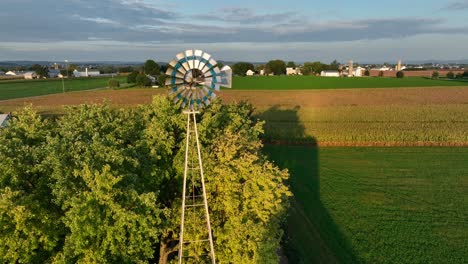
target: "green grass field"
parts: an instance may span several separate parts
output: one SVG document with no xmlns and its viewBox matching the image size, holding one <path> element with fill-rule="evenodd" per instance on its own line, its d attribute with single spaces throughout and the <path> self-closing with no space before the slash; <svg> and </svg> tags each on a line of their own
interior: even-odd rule
<svg viewBox="0 0 468 264">
<path fill-rule="evenodd" d="M 19 98 L 59 93 L 63 92 L 62 79 L 48 79 L 44 80 L 16 80 L 0 81 L 0 100 Z M 110 77 L 97 77 L 95 78 L 86 78 L 64 79 L 65 92 L 76 91 L 107 87 Z M 118 79 L 121 83 L 126 82 L 126 77 L 119 76 L 114 78 Z"/>
<path fill-rule="evenodd" d="M 359 106 L 342 106 L 295 108 L 287 107 L 274 107 L 267 109 L 259 109 L 258 114 L 259 118 L 266 121 L 265 127 L 265 139 L 269 141 L 277 141 L 297 143 L 312 143 L 316 141 L 330 145 L 337 143 L 341 145 L 374 145 L 429 144 L 460 145 L 468 143 L 468 104 L 435 105 L 419 105 L 413 106 L 407 105 Z"/>
<path fill-rule="evenodd" d="M 353 147 L 333 147 L 321 148 L 294 146 L 279 146 L 267 145 L 264 149 L 268 156 L 281 167 L 288 168 L 291 174 L 291 184 L 295 199 L 288 220 L 288 245 L 285 249 L 291 263 L 467 263 L 468 256 L 468 148 L 428 147 L 359 148 Z"/>
<path fill-rule="evenodd" d="M 468 86 L 468 80 L 456 80 L 440 79 L 436 80 L 420 77 L 411 77 L 399 79 L 395 78 L 360 77 L 350 78 L 320 77 L 310 76 L 251 76 L 247 77 L 233 77 L 233 89 L 250 90 L 266 90 L 323 89 L 356 88 L 374 88 L 407 87 L 424 87 L 447 86 Z"/>
</svg>

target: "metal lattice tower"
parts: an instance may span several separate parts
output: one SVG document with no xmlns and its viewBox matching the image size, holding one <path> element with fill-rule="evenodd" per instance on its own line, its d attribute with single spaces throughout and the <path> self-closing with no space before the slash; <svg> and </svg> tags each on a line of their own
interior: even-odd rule
<svg viewBox="0 0 468 264">
<path fill-rule="evenodd" d="M 200 50 L 187 50 L 176 55 L 175 59 L 168 63 L 166 73 L 168 77 L 165 84 L 169 87 L 169 95 L 174 97 L 173 103 L 184 109 L 188 108 L 184 112 L 187 116 L 187 125 L 185 161 L 181 213 L 181 221 L 179 243 L 178 263 L 186 262 L 193 263 L 216 263 L 211 225 L 203 171 L 203 167 L 197 127 L 196 115 L 200 109 L 209 105 L 211 100 L 217 97 L 214 91 L 219 91 L 221 86 L 231 88 L 232 80 L 232 71 L 229 66 L 225 66 L 220 70 L 211 55 Z"/>
<path fill-rule="evenodd" d="M 181 222 L 179 248 L 179 263 L 182 263 L 184 258 L 191 258 L 198 262 L 206 263 L 210 258 L 212 263 L 215 263 L 215 257 L 208 205 L 205 186 L 201 153 L 196 120 L 197 111 L 184 111 L 187 116 L 187 129 L 184 176 L 182 202 Z"/>
</svg>

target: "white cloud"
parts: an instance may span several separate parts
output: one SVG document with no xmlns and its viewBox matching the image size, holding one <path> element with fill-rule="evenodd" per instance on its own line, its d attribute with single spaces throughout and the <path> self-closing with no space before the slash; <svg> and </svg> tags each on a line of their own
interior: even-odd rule
<svg viewBox="0 0 468 264">
<path fill-rule="evenodd" d="M 119 25 L 121 24 L 117 21 L 105 18 L 99 17 L 85 17 L 75 14 L 71 17 L 84 21 L 86 21 L 93 22 L 99 24 L 106 24 L 115 25 Z"/>
</svg>

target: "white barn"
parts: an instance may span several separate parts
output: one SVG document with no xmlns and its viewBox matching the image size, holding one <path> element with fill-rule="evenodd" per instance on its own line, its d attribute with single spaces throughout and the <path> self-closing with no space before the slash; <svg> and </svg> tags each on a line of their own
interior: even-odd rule
<svg viewBox="0 0 468 264">
<path fill-rule="evenodd" d="M 5 75 L 12 76 L 17 76 L 17 72 L 13 71 L 9 71 L 5 73 Z"/>
<path fill-rule="evenodd" d="M 88 67 L 87 69 L 86 67 L 85 72 L 80 72 L 76 70 L 73 71 L 74 78 L 75 77 L 88 77 L 99 76 L 100 74 L 100 72 L 98 71 L 88 71 Z"/>
<path fill-rule="evenodd" d="M 340 73 L 337 71 L 321 71 L 321 76 L 324 77 L 340 77 Z"/>
<path fill-rule="evenodd" d="M 256 73 L 250 69 L 246 72 L 246 76 L 252 76 Z"/>
<path fill-rule="evenodd" d="M 34 79 L 38 78 L 37 74 L 35 73 L 37 72 L 31 71 L 24 73 L 24 75 L 23 75 L 25 79 Z"/>
</svg>

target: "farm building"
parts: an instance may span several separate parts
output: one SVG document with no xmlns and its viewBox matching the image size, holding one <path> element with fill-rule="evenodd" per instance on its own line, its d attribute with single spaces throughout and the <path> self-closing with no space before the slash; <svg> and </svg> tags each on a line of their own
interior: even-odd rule
<svg viewBox="0 0 468 264">
<path fill-rule="evenodd" d="M 75 77 L 88 77 L 99 76 L 100 74 L 100 72 L 98 71 L 88 71 L 88 67 L 87 69 L 86 67 L 85 72 L 80 72 L 76 70 L 73 71 L 74 78 Z"/>
<path fill-rule="evenodd" d="M 299 68 L 287 67 L 286 70 L 286 75 L 302 75 L 302 74 Z"/>
<path fill-rule="evenodd" d="M 19 72 L 13 71 L 9 71 L 5 73 L 5 75 L 12 76 L 16 76 L 20 75 Z"/>
<path fill-rule="evenodd" d="M 324 77 L 340 77 L 340 73 L 337 71 L 321 71 L 321 76 Z"/>
<path fill-rule="evenodd" d="M 247 76 L 252 76 L 256 73 L 255 72 L 249 69 L 246 73 Z"/>
<path fill-rule="evenodd" d="M 352 69 L 348 74 L 348 77 L 362 77 L 365 70 L 365 69 L 361 67 L 357 67 L 356 69 Z"/>
<path fill-rule="evenodd" d="M 23 74 L 24 78 L 27 79 L 36 79 L 38 77 L 36 73 L 37 72 L 29 71 L 31 72 L 27 72 Z"/>
<path fill-rule="evenodd" d="M 5 74 L 5 72 L 1 71 L 0 72 L 0 76 L 4 76 Z"/>
<path fill-rule="evenodd" d="M 387 66 L 383 66 L 383 67 L 375 69 L 373 70 L 384 71 L 393 71 L 393 69 Z"/>
<path fill-rule="evenodd" d="M 8 114 L 0 114 L 0 128 L 6 126 L 6 122 L 10 119 L 10 115 Z"/>
<path fill-rule="evenodd" d="M 49 69 L 48 73 L 48 77 L 51 78 L 55 78 L 59 77 L 60 73 L 60 70 L 54 69 Z"/>
</svg>

